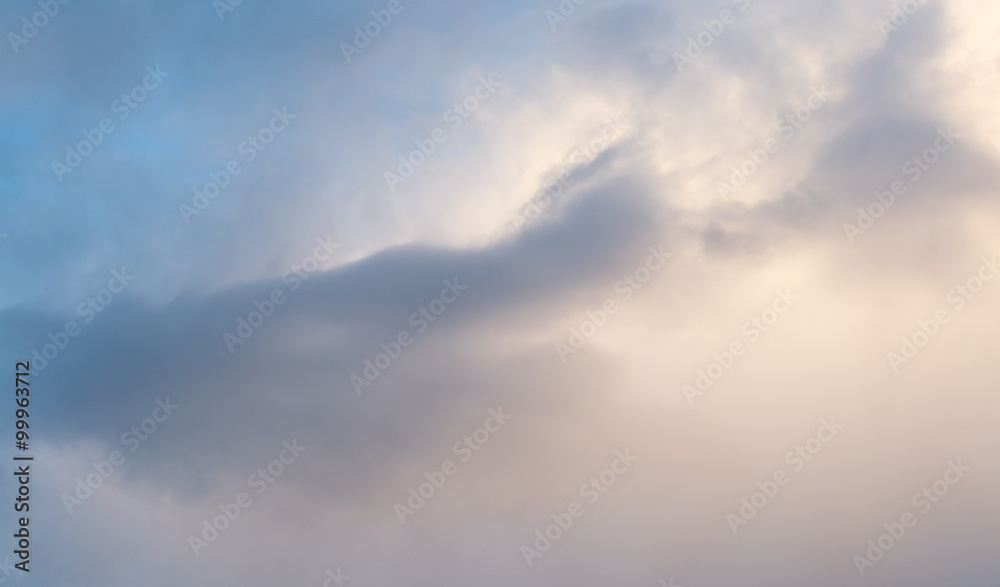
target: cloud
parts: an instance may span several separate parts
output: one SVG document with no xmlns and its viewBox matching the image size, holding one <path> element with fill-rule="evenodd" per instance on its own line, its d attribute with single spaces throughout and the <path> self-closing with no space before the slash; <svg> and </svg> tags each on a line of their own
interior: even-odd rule
<svg viewBox="0 0 1000 587">
<path fill-rule="evenodd" d="M 3 53 L 2 211 L 0 257 L 10 277 L 0 301 L 0 353 L 8 363 L 59 350 L 32 379 L 36 577 L 46 584 L 165 585 L 322 584 L 326 570 L 341 567 L 356 584 L 469 585 L 654 584 L 672 575 L 682 585 L 986 583 L 998 573 L 987 545 L 995 533 L 991 362 L 996 352 L 994 282 L 971 295 L 956 294 L 1000 248 L 996 223 L 997 155 L 993 113 L 995 41 L 971 2 L 925 5 L 885 39 L 876 26 L 893 7 L 860 2 L 661 4 L 634 1 L 583 3 L 553 31 L 545 15 L 559 3 L 460 6 L 411 2 L 348 64 L 339 46 L 387 5 L 337 6 L 301 1 L 274 7 L 242 2 L 220 21 L 210 2 L 69 4 L 18 53 Z M 170 75 L 61 183 L 50 164 L 112 112 L 112 102 L 158 64 Z M 951 459 L 973 467 L 862 577 L 853 562 L 939 478 Z M 439 126 L 449 137 L 393 192 L 383 176 Z M 242 169 L 189 225 L 177 209 L 231 161 Z M 242 492 L 254 502 L 196 557 L 189 543 Z M 949 318 L 896 373 L 886 357 L 941 309 Z M 728 517 L 780 470 L 791 478 L 733 535 Z M 737 15 L 682 72 L 672 58 L 726 9 Z M 453 129 L 445 117 L 486 75 L 502 80 L 502 87 Z M 907 188 L 852 243 L 844 230 L 896 179 Z M 522 550 L 575 503 L 584 511 L 529 567 Z M 401 525 L 397 508 L 447 460 L 458 469 Z M 239 147 L 284 106 L 297 117 L 249 161 Z M 63 504 L 115 449 L 126 458 L 71 515 Z M 790 456 L 831 416 L 844 428 L 799 470 Z M 457 448 L 499 407 L 512 417 L 465 461 Z M 717 188 L 771 138 L 779 144 L 727 198 Z M 257 494 L 254 482 L 293 440 L 308 448 Z M 564 190 L 529 223 L 516 229 L 511 219 L 564 176 Z M 136 279 L 87 318 L 86 307 L 124 266 Z M 903 165 L 925 153 L 948 127 L 958 135 L 917 177 Z M 137 444 L 143 424 L 167 398 L 180 407 Z M 624 131 L 588 156 L 579 157 L 617 116 Z M 601 476 L 626 449 L 639 458 L 628 472 Z M 793 307 L 769 320 L 778 289 L 796 297 Z M 661 269 L 642 273 L 650 248 L 671 253 Z M 0 10 L 12 31 L 34 4 Z M 821 86 L 830 94 L 820 106 L 805 106 Z M 449 283 L 468 287 L 448 302 Z M 806 107 L 792 133 L 781 128 Z M 685 385 L 702 392 L 692 405 Z"/>
</svg>

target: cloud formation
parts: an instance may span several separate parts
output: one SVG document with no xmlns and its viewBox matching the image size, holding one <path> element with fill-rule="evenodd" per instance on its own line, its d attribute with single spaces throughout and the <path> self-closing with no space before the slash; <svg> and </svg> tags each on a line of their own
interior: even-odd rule
<svg viewBox="0 0 1000 587">
<path fill-rule="evenodd" d="M 1 52 L 0 260 L 8 277 L 0 294 L 0 352 L 8 365 L 31 358 L 35 465 L 32 573 L 6 579 L 41 585 L 333 585 L 445 585 L 809 585 L 989 584 L 996 579 L 996 400 L 991 367 L 997 349 L 998 161 L 996 8 L 974 1 L 661 3 L 638 1 L 456 4 L 381 1 L 349 6 L 299 1 L 270 6 L 222 2 L 66 4 L 28 39 L 22 28 L 42 6 L 21 1 L 0 7 L 0 24 L 28 40 Z M 386 182 L 402 157 L 412 168 L 403 182 Z M 13 437 L 13 419 L 5 418 L 0 433 Z"/>
</svg>

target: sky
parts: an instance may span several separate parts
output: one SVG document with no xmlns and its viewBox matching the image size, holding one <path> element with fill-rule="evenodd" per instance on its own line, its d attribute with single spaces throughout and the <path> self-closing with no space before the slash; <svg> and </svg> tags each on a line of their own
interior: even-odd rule
<svg viewBox="0 0 1000 587">
<path fill-rule="evenodd" d="M 717 0 L 713 2 L 632 0 L 287 2 L 14 0 L 0 5 L 0 356 L 10 373 L 29 362 L 27 416 L 17 415 L 18 386 L 4 388 L 0 426 L 4 458 L 31 455 L 29 483 L 19 480 L 13 459 L 2 478 L 0 584 L 56 587 L 341 585 L 417 587 L 623 585 L 657 587 L 996 585 L 1000 577 L 997 362 L 1000 309 L 1000 111 L 1000 6 L 984 0 Z M 27 513 L 31 547 L 20 556 L 17 533 Z M 27 418 L 27 448 L 16 448 L 17 420 Z M 30 491 L 30 512 L 16 511 L 18 492 Z"/>
</svg>

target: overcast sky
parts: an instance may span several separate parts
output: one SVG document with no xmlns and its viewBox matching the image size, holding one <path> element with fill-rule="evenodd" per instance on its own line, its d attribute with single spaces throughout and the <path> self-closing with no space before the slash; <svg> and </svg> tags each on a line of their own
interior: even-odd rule
<svg viewBox="0 0 1000 587">
<path fill-rule="evenodd" d="M 5 368 L 31 360 L 31 572 L 14 569 L 16 512 L 1 517 L 0 583 L 47 586 L 576 586 L 996 585 L 1000 576 L 997 362 L 1000 309 L 1000 112 L 1000 6 L 985 0 L 819 0 L 410 2 L 107 1 L 98 3 L 16 0 L 0 5 L 0 350 Z M 14 456 L 14 392 L 5 395 L 0 434 Z M 1 499 L 11 508 L 19 482 L 5 474 Z"/>
</svg>

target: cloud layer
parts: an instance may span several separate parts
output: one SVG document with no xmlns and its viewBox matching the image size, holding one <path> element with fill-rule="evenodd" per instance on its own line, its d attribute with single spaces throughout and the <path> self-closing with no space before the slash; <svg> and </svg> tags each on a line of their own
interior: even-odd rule
<svg viewBox="0 0 1000 587">
<path fill-rule="evenodd" d="M 42 585 L 320 585 L 347 574 L 347 585 L 808 585 L 992 584 L 1000 574 L 997 562 L 995 355 L 997 351 L 998 157 L 996 6 L 970 0 L 939 2 L 731 2 L 369 3 L 347 6 L 300 1 L 271 6 L 217 2 L 63 4 L 29 39 L 22 29 L 40 5 L 19 1 L 0 8 L 10 47 L 1 53 L 0 259 L 8 276 L 0 293 L 0 352 L 8 365 L 31 358 L 34 468 L 32 573 L 0 574 L 0 580 Z M 0 434 L 13 437 L 13 418 L 4 418 Z"/>
</svg>

